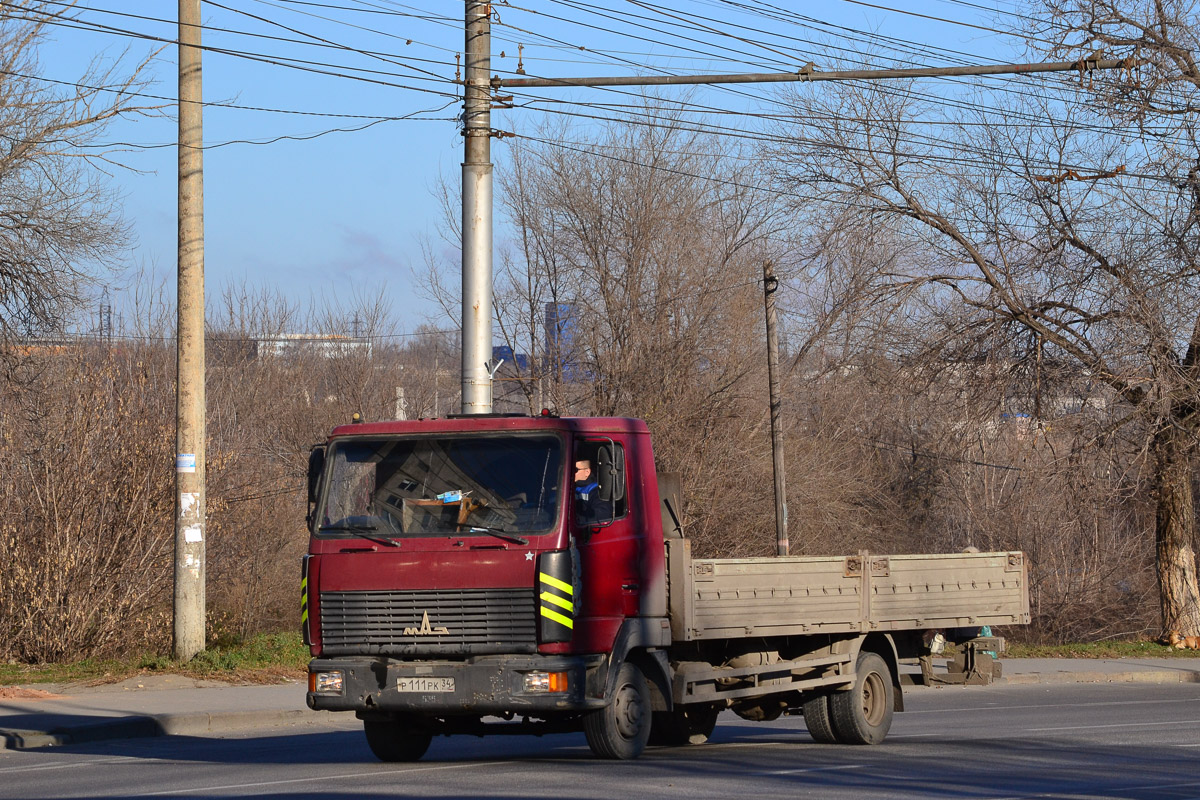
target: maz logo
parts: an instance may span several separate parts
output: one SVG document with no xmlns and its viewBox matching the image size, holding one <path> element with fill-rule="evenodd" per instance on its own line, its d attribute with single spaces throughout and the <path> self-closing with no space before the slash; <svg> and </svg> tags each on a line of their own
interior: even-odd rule
<svg viewBox="0 0 1200 800">
<path fill-rule="evenodd" d="M 429 619 L 428 612 L 424 611 L 420 628 L 408 627 L 404 628 L 403 635 L 412 636 L 446 635 L 450 634 L 447 627 L 443 626 L 432 627 Z"/>
</svg>

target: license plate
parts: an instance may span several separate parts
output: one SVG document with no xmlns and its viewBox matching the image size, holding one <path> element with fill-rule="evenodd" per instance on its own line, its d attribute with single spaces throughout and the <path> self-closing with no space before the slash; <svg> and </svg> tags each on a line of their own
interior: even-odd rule
<svg viewBox="0 0 1200 800">
<path fill-rule="evenodd" d="M 455 691 L 455 679 L 451 677 L 398 677 L 397 682 L 397 691 L 404 693 L 443 693 Z"/>
</svg>

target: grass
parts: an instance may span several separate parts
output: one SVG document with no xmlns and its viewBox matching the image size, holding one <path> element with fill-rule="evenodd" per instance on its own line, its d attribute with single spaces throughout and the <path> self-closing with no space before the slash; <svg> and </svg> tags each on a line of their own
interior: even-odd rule
<svg viewBox="0 0 1200 800">
<path fill-rule="evenodd" d="M 309 651 L 296 633 L 262 634 L 242 642 L 218 642 L 188 662 L 178 662 L 166 656 L 152 655 L 106 660 L 85 660 L 69 663 L 37 665 L 0 664 L 0 686 L 54 683 L 109 683 L 140 675 L 167 674 L 240 683 L 272 683 L 287 679 L 303 679 L 309 658 Z M 1101 658 L 1200 657 L 1200 651 L 1174 649 L 1153 641 L 1109 642 L 1058 645 L 1033 645 L 1009 643 L 1005 656 L 1011 658 Z"/>
<path fill-rule="evenodd" d="M 1005 656 L 1012 658 L 1095 658 L 1099 659 L 1126 658 L 1160 658 L 1164 657 L 1195 658 L 1200 657 L 1200 650 L 1177 649 L 1152 641 L 1107 641 L 1094 643 L 1082 643 L 1059 645 L 1032 645 L 1008 643 Z"/>
<path fill-rule="evenodd" d="M 272 683 L 287 679 L 303 679 L 310 654 L 297 633 L 262 634 L 240 642 L 218 642 L 187 662 L 180 662 L 164 655 L 146 655 L 104 660 L 88 659 L 76 662 L 38 665 L 0 664 L 0 685 L 55 683 L 109 683 L 140 675 L 167 674 L 242 683 Z"/>
</svg>

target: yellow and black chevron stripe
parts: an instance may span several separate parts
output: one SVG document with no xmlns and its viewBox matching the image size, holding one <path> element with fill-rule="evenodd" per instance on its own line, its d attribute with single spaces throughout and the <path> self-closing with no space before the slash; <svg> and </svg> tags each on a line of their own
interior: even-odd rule
<svg viewBox="0 0 1200 800">
<path fill-rule="evenodd" d="M 573 586 L 574 581 L 572 560 L 569 551 L 542 553 L 538 561 L 539 642 L 546 643 L 570 641 L 574 626 L 575 611 L 578 605 Z"/>
<path fill-rule="evenodd" d="M 573 630 L 573 620 L 574 606 L 573 587 L 569 584 L 545 573 L 539 573 L 539 580 L 541 591 L 539 598 L 541 605 L 540 610 L 541 616 L 546 617 L 568 628 Z"/>
<path fill-rule="evenodd" d="M 309 628 L 308 593 L 308 556 L 303 556 L 302 561 L 301 600 L 301 628 L 303 643 L 307 645 L 311 644 L 311 640 Z"/>
</svg>

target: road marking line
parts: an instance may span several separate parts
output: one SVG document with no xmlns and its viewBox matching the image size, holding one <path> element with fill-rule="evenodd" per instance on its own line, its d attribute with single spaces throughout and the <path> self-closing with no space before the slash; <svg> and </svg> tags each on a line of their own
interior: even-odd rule
<svg viewBox="0 0 1200 800">
<path fill-rule="evenodd" d="M 106 759 L 76 762 L 14 767 L 0 769 L 0 774 L 31 772 L 35 771 L 65 769 L 104 764 L 111 764 L 143 760 L 136 757 L 122 757 Z"/>
<path fill-rule="evenodd" d="M 946 735 L 941 733 L 912 733 L 910 734 L 889 734 L 888 740 L 911 738 L 936 737 Z"/>
<path fill-rule="evenodd" d="M 322 781 L 371 778 L 377 776 L 389 776 L 417 772 L 429 772 L 456 769 L 472 769 L 516 763 L 507 761 L 503 762 L 478 762 L 426 767 L 420 766 L 376 772 L 359 771 L 352 773 L 272 781 L 197 787 L 173 790 L 158 790 L 129 796 L 135 797 L 167 795 L 178 795 L 194 793 L 256 788 Z"/>
<path fill-rule="evenodd" d="M 1029 732 L 1041 732 L 1075 730 L 1108 729 L 1113 728 L 1142 727 L 1165 726 L 1182 726 L 1192 721 L 1181 721 L 1146 722 L 1099 725 L 1065 726 L 1059 727 L 1035 728 L 1028 729 Z"/>
<path fill-rule="evenodd" d="M 1184 698 L 1180 699 L 1133 701 L 1115 701 L 1084 703 L 1042 704 L 1012 705 L 1014 706 L 993 705 L 978 707 L 935 709 L 916 709 L 903 712 L 907 715 L 934 714 L 943 714 L 967 712 L 1021 710 L 1033 708 L 1040 709 L 1100 707 L 1113 706 L 1171 704 L 1175 705 L 1191 702 L 1200 702 L 1200 698 Z"/>
<path fill-rule="evenodd" d="M 729 742 L 725 743 L 717 742 L 710 742 L 705 744 L 704 749 L 705 751 L 716 748 L 731 748 L 754 747 L 764 748 L 767 747 L 794 747 L 796 742 Z"/>
<path fill-rule="evenodd" d="M 1156 789 L 1169 789 L 1184 788 L 1200 786 L 1200 782 L 1188 782 L 1186 783 L 1178 783 L 1134 786 L 1122 789 L 1122 791 L 1138 791 Z"/>
<path fill-rule="evenodd" d="M 855 765 L 846 765 L 785 770 L 771 771 L 757 774 L 770 775 L 784 775 L 809 773 L 825 771 L 855 769 L 865 768 L 868 765 L 862 764 Z"/>
<path fill-rule="evenodd" d="M 1097 788 L 1092 791 L 1102 790 L 1106 792 L 1129 792 L 1150 790 L 1187 788 L 1200 785 L 1196 782 L 1184 783 L 1131 786 L 1123 786 L 1119 787 L 1106 785 Z M 1037 793 L 986 798 L 986 800 L 1030 800 L 1034 798 L 1048 798 L 1069 796 L 1058 793 L 1053 794 L 1041 792 Z M 1070 796 L 1099 796 L 1097 795 L 1083 795 L 1073 791 Z M 1181 798 L 1178 800 L 1200 800 L 1200 798 Z"/>
</svg>

